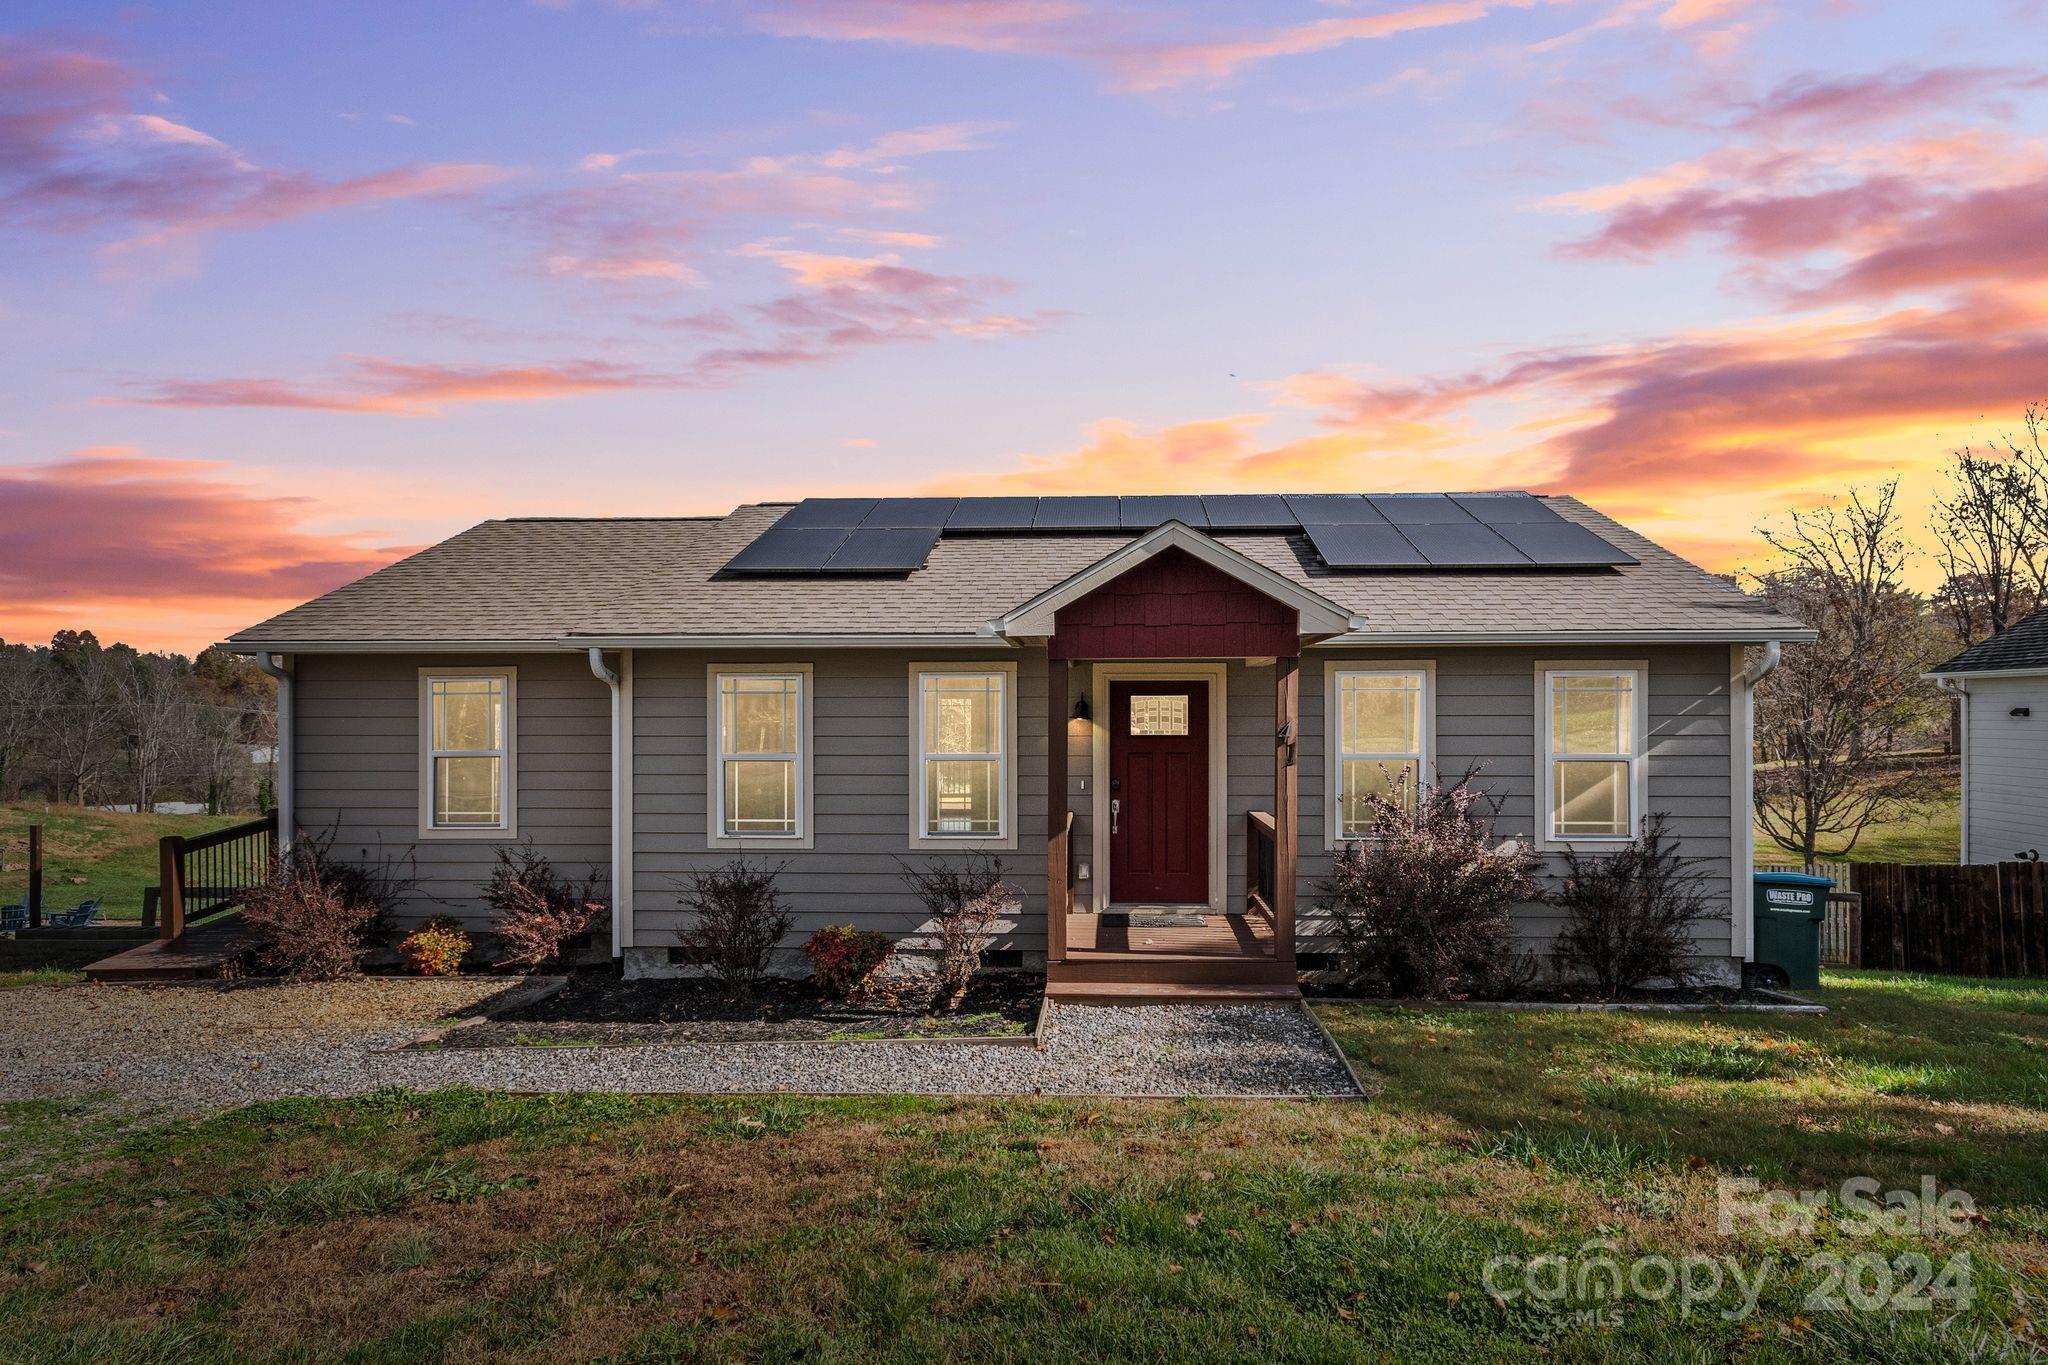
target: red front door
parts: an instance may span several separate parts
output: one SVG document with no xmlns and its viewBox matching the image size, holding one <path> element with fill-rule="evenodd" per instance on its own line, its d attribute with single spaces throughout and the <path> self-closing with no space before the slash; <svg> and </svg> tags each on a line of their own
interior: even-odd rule
<svg viewBox="0 0 2048 1365">
<path fill-rule="evenodd" d="M 1209 901 L 1209 858 L 1208 683 L 1200 681 L 1112 681 L 1110 685 L 1110 745 L 1111 899 L 1118 903 L 1205 904 Z"/>
</svg>

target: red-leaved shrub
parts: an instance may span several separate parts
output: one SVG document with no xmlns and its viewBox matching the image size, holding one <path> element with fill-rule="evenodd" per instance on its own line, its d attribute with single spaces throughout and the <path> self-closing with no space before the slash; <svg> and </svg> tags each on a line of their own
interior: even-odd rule
<svg viewBox="0 0 2048 1365">
<path fill-rule="evenodd" d="M 596 873 L 578 886 L 557 873 L 549 859 L 530 844 L 497 849 L 497 865 L 481 896 L 497 913 L 495 932 L 502 955 L 496 965 L 533 971 L 559 958 L 566 946 L 605 912 L 606 906 L 598 893 Z"/>
<path fill-rule="evenodd" d="M 888 938 L 879 932 L 863 931 L 849 924 L 820 927 L 806 942 L 805 951 L 813 963 L 813 980 L 819 990 L 829 997 L 841 1000 L 858 1000 L 868 992 L 874 978 L 892 952 Z"/>
<path fill-rule="evenodd" d="M 1329 916 L 1339 969 L 1349 987 L 1370 981 L 1391 995 L 1440 998 L 1460 993 L 1499 993 L 1512 986 L 1524 967 L 1515 954 L 1511 909 L 1540 895 L 1534 874 L 1540 860 L 1526 844 L 1494 842 L 1486 797 L 1472 788 L 1473 772 L 1453 783 L 1422 785 L 1412 806 L 1383 796 L 1370 797 L 1372 818 L 1369 838 L 1347 845 L 1318 891 L 1317 905 Z"/>
<path fill-rule="evenodd" d="M 380 916 L 381 907 L 352 900 L 345 888 L 323 874 L 320 859 L 291 855 L 279 861 L 269 880 L 243 894 L 242 917 L 259 941 L 257 964 L 264 970 L 295 979 L 333 979 L 354 974 Z"/>
<path fill-rule="evenodd" d="M 445 976 L 457 974 L 472 944 L 471 937 L 456 920 L 447 916 L 435 916 L 424 922 L 399 943 L 398 952 L 407 967 L 421 975 Z"/>
</svg>

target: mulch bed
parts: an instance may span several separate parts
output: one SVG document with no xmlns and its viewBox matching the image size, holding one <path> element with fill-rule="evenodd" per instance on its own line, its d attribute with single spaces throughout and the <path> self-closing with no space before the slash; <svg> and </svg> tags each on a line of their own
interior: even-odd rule
<svg viewBox="0 0 2048 1365">
<path fill-rule="evenodd" d="M 839 1041 L 930 1038 L 1025 1037 L 1034 1029 L 1044 988 L 1042 975 L 997 972 L 977 979 L 957 1007 L 934 1010 L 929 987 L 913 982 L 885 984 L 869 999 L 849 1004 L 820 997 L 807 980 L 765 980 L 750 999 L 736 998 L 705 979 L 623 981 L 607 971 L 576 972 L 562 991 L 483 1023 L 454 1030 L 433 1045 L 448 1048 L 607 1046 L 689 1042 Z"/>
</svg>

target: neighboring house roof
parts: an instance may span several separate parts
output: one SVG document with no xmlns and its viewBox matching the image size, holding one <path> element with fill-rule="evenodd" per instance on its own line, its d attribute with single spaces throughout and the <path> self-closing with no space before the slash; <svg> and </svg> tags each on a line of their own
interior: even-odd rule
<svg viewBox="0 0 2048 1365">
<path fill-rule="evenodd" d="M 1929 672 L 1929 676 L 1941 677 L 1964 674 L 2009 673 L 2048 671 L 2048 608 L 2036 611 L 2011 628 L 1960 652 Z"/>
<path fill-rule="evenodd" d="M 781 579 L 722 573 L 735 556 L 789 509 L 789 504 L 756 504 L 717 518 L 520 519 L 487 522 L 231 637 L 229 646 L 245 650 L 500 648 L 541 644 L 742 644 L 787 639 L 818 645 L 898 640 L 906 644 L 996 642 L 994 621 L 1054 589 L 1142 537 L 1118 534 L 948 535 L 933 546 L 923 568 L 903 576 Z M 1302 534 L 1193 532 L 1359 619 L 1329 643 L 1806 639 L 1810 631 L 1572 498 L 1553 497 L 1544 502 L 1639 562 L 1609 569 L 1360 573 L 1329 569 Z"/>
</svg>

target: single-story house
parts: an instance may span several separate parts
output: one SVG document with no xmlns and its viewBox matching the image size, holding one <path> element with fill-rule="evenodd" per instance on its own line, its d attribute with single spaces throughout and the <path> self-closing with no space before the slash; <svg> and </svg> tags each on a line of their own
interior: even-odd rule
<svg viewBox="0 0 2048 1365">
<path fill-rule="evenodd" d="M 232 637 L 280 679 L 280 814 L 286 829 L 325 832 L 348 857 L 409 859 L 418 880 L 409 911 L 488 919 L 476 895 L 499 846 L 528 839 L 562 866 L 598 868 L 613 889 L 612 945 L 629 975 L 677 972 L 678 878 L 740 854 L 774 861 L 797 924 L 785 958 L 818 926 L 849 922 L 912 940 L 924 925 L 901 864 L 981 850 L 999 857 L 1021 901 L 996 946 L 997 960 L 1045 967 L 1056 991 L 1105 994 L 1166 983 L 1292 991 L 1299 959 L 1322 949 L 1313 891 L 1343 844 L 1363 834 L 1368 793 L 1472 769 L 1499 804 L 1496 833 L 1532 839 L 1555 875 L 1563 850 L 1617 848 L 1652 810 L 1666 813 L 1726 913 L 1697 945 L 1707 971 L 1731 979 L 1749 955 L 1751 686 L 1800 626 L 1574 499 L 1494 494 L 830 498 L 743 506 L 722 517 L 492 520 Z M 1532 903 L 1517 920 L 1530 949 L 1549 944 L 1556 911 Z"/>
<path fill-rule="evenodd" d="M 1957 698 L 1960 716 L 1957 738 L 1961 759 L 1961 863 L 2037 859 L 2048 845 L 2048 789 L 2041 776 L 2048 768 L 2048 609 L 2041 609 L 2005 631 L 1960 652 L 1926 675 Z"/>
</svg>

